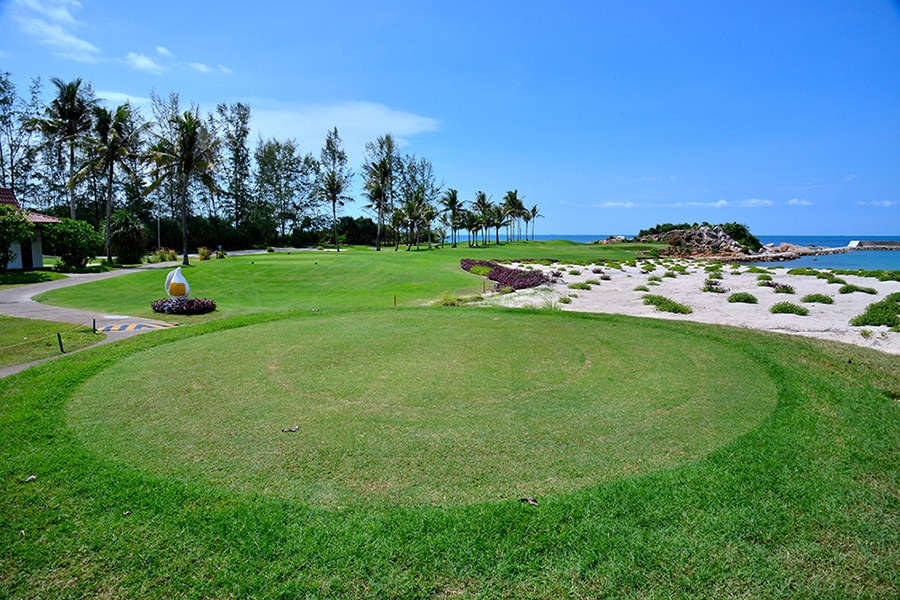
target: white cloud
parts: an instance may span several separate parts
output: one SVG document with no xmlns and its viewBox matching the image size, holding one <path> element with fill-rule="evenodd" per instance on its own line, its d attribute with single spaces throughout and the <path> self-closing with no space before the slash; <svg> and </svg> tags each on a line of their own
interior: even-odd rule
<svg viewBox="0 0 900 600">
<path fill-rule="evenodd" d="M 793 198 L 788 201 L 788 205 L 795 206 L 811 206 L 815 203 L 806 199 Z"/>
<path fill-rule="evenodd" d="M 861 201 L 856 203 L 857 206 L 869 206 L 881 208 L 890 208 L 895 206 L 900 205 L 900 202 L 894 201 L 886 201 Z"/>
<path fill-rule="evenodd" d="M 218 69 L 221 73 L 226 74 L 232 74 L 233 70 L 223 65 L 219 64 Z"/>
<path fill-rule="evenodd" d="M 409 144 L 409 137 L 428 132 L 435 131 L 439 128 L 439 122 L 435 119 L 391 108 L 382 104 L 360 101 L 345 102 L 333 104 L 320 104 L 285 106 L 267 106 L 264 100 L 249 101 L 252 108 L 251 125 L 255 135 L 260 135 L 264 138 L 295 139 L 301 151 L 318 155 L 328 131 L 337 126 L 345 150 L 353 163 L 362 156 L 366 143 L 374 140 L 379 136 L 390 132 L 402 148 Z"/>
<path fill-rule="evenodd" d="M 100 99 L 108 101 L 114 104 L 121 104 L 128 102 L 134 105 L 149 105 L 152 101 L 148 98 L 119 92 L 109 91 L 96 91 L 95 96 Z"/>
<path fill-rule="evenodd" d="M 762 207 L 767 207 L 772 206 L 775 204 L 773 201 L 765 199 L 752 198 L 750 199 L 746 199 L 735 202 L 736 206 L 749 208 Z"/>
<path fill-rule="evenodd" d="M 602 208 L 632 208 L 636 206 L 633 202 L 619 202 L 610 201 L 604 202 L 595 207 Z"/>
<path fill-rule="evenodd" d="M 145 55 L 133 52 L 129 52 L 124 61 L 125 63 L 137 70 L 149 72 L 155 74 L 161 74 L 164 70 L 164 68 L 151 58 Z"/>
<path fill-rule="evenodd" d="M 155 49 L 157 53 L 163 56 L 170 57 L 172 56 L 172 54 L 166 47 L 162 46 L 156 46 Z"/>
<path fill-rule="evenodd" d="M 72 11 L 81 8 L 81 4 L 74 0 L 14 0 L 14 17 L 23 32 L 42 43 L 55 48 L 58 56 L 81 62 L 97 62 L 101 50 L 89 42 L 78 37 L 74 31 L 82 24 L 72 16 Z"/>
<path fill-rule="evenodd" d="M 210 72 L 211 68 L 202 63 L 193 63 L 188 63 L 191 68 L 200 72 L 206 73 Z"/>
<path fill-rule="evenodd" d="M 729 201 L 722 199 L 715 202 L 679 202 L 669 205 L 673 207 L 689 207 L 696 208 L 694 207 L 709 208 L 721 208 L 729 205 Z"/>
</svg>

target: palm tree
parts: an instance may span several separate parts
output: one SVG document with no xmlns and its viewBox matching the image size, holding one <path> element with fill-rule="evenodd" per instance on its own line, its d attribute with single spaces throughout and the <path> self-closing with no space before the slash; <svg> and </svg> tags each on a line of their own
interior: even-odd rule
<svg viewBox="0 0 900 600">
<path fill-rule="evenodd" d="M 44 118 L 33 119 L 31 127 L 41 132 L 47 140 L 47 144 L 55 145 L 59 163 L 61 163 L 62 144 L 68 145 L 69 152 L 68 161 L 68 190 L 71 220 L 76 218 L 74 181 L 75 169 L 75 151 L 80 141 L 80 137 L 91 129 L 91 110 L 96 102 L 82 86 L 82 80 L 79 78 L 67 83 L 55 77 L 50 80 L 57 87 L 57 94 L 47 107 Z"/>
<path fill-rule="evenodd" d="M 529 212 L 531 217 L 532 223 L 536 223 L 537 218 L 544 218 L 544 215 L 540 213 L 537 205 L 535 203 Z M 532 226 L 532 240 L 534 240 L 534 224 Z M 526 234 L 527 236 L 527 229 Z"/>
<path fill-rule="evenodd" d="M 368 194 L 370 201 L 369 207 L 377 212 L 376 250 L 381 251 L 381 234 L 386 215 L 393 209 L 394 167 L 399 159 L 397 155 L 394 138 L 389 133 L 376 139 L 374 143 L 370 142 L 365 145 L 369 160 L 363 167 L 366 178 L 364 186 Z"/>
<path fill-rule="evenodd" d="M 183 265 L 189 265 L 188 254 L 187 222 L 189 186 L 193 178 L 198 178 L 211 193 L 219 192 L 213 177 L 218 155 L 219 138 L 205 126 L 199 117 L 199 111 L 195 107 L 194 112 L 188 111 L 171 119 L 172 131 L 172 139 L 161 138 L 150 150 L 148 157 L 155 165 L 153 173 L 155 180 L 148 189 L 146 194 L 152 191 L 164 180 L 173 176 L 177 181 L 181 205 L 183 244 Z"/>
<path fill-rule="evenodd" d="M 465 202 L 458 199 L 458 190 L 450 188 L 446 190 L 440 201 L 444 208 L 446 213 L 449 213 L 449 223 L 451 230 L 451 247 L 456 248 L 457 244 L 456 237 L 457 231 L 460 225 L 460 216 L 464 208 Z"/>
<path fill-rule="evenodd" d="M 478 232 L 481 227 L 481 218 L 474 210 L 464 210 L 461 216 L 461 221 L 468 234 L 468 244 L 471 248 L 473 245 L 473 236 L 474 238 L 474 246 L 478 246 Z"/>
<path fill-rule="evenodd" d="M 436 207 L 429 203 L 424 203 L 423 205 L 421 214 L 423 223 L 426 229 L 428 240 L 428 249 L 432 250 L 432 230 L 431 230 L 433 222 L 437 219 L 439 213 Z"/>
<path fill-rule="evenodd" d="M 509 225 L 512 233 L 513 228 L 518 227 L 519 223 L 519 219 L 523 218 L 525 210 L 523 203 L 524 196 L 519 196 L 517 189 L 506 192 L 503 204 L 510 219 Z M 521 237 L 521 231 L 519 228 L 519 240 Z M 526 236 L 527 238 L 527 229 Z"/>
<path fill-rule="evenodd" d="M 481 224 L 483 226 L 482 235 L 482 240 L 485 245 L 487 244 L 487 240 L 486 233 L 488 225 L 491 219 L 492 205 L 490 198 L 482 191 L 478 191 L 472 205 L 473 210 L 479 215 Z"/>
<path fill-rule="evenodd" d="M 495 241 L 498 246 L 499 244 L 499 232 L 501 228 L 508 225 L 510 221 L 509 217 L 503 206 L 499 205 L 492 205 L 492 208 L 490 212 L 490 219 L 489 226 L 495 228 Z"/>
<path fill-rule="evenodd" d="M 129 175 L 133 175 L 128 157 L 138 153 L 142 133 L 148 128 L 149 124 L 145 123 L 135 126 L 130 105 L 126 103 L 121 105 L 113 112 L 106 108 L 96 105 L 92 107 L 94 125 L 93 129 L 94 135 L 88 138 L 86 144 L 90 153 L 89 159 L 74 177 L 73 181 L 85 176 L 92 171 L 105 171 L 107 180 L 106 199 L 106 257 L 108 262 L 112 263 L 111 248 L 111 218 L 115 172 L 116 165 L 121 166 Z"/>
<path fill-rule="evenodd" d="M 336 251 L 340 252 L 337 229 L 337 209 L 347 201 L 353 201 L 346 193 L 350 188 L 353 173 L 347 166 L 348 159 L 346 153 L 341 147 L 341 140 L 336 127 L 327 133 L 325 143 L 321 151 L 318 186 L 320 197 L 332 205 L 332 227 Z"/>
</svg>

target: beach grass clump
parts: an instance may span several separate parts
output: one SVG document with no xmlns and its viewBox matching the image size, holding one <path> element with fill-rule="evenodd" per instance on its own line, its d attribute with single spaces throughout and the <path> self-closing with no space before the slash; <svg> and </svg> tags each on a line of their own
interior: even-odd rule
<svg viewBox="0 0 900 600">
<path fill-rule="evenodd" d="M 573 301 L 572 300 L 569 296 L 563 296 L 558 299 L 559 304 L 569 304 Z"/>
<path fill-rule="evenodd" d="M 649 276 L 647 281 L 649 282 L 658 283 L 662 282 L 662 280 L 660 276 L 652 275 L 650 276 Z"/>
<path fill-rule="evenodd" d="M 581 271 L 577 269 L 572 269 L 568 271 L 569 274 L 575 276 L 579 276 L 581 273 Z"/>
<path fill-rule="evenodd" d="M 855 326 L 888 326 L 894 331 L 900 330 L 900 291 L 890 294 L 880 301 L 870 304 L 866 309 L 864 313 L 855 317 L 850 321 L 850 325 Z"/>
<path fill-rule="evenodd" d="M 800 301 L 804 303 L 834 304 L 834 301 L 832 297 L 824 294 L 818 293 L 814 293 L 803 296 Z"/>
<path fill-rule="evenodd" d="M 822 272 L 814 268 L 806 267 L 799 267 L 797 268 L 792 268 L 787 271 L 787 275 L 811 276 L 818 277 Z"/>
<path fill-rule="evenodd" d="M 768 274 L 769 270 L 765 268 L 754 265 L 751 265 L 746 272 L 756 274 Z"/>
<path fill-rule="evenodd" d="M 855 275 L 861 277 L 869 277 L 877 279 L 880 281 L 900 281 L 900 270 L 868 270 L 864 269 L 852 270 L 839 269 L 833 271 L 837 274 L 846 275 Z"/>
<path fill-rule="evenodd" d="M 756 280 L 762 282 L 769 281 L 773 280 L 771 274 L 767 273 L 760 273 L 756 278 Z M 747 272 L 751 272 L 753 271 L 749 271 Z"/>
<path fill-rule="evenodd" d="M 848 294 L 857 292 L 864 293 L 872 295 L 876 295 L 879 293 L 876 289 L 869 287 L 858 286 L 854 284 L 845 284 L 838 290 L 840 294 Z"/>
<path fill-rule="evenodd" d="M 719 271 L 712 271 L 714 272 L 709 272 L 707 276 L 707 279 L 714 280 L 720 280 L 724 279 L 724 275 Z"/>
<path fill-rule="evenodd" d="M 828 278 L 827 283 L 830 284 L 845 285 L 847 284 L 846 280 L 836 276 L 832 276 Z"/>
<path fill-rule="evenodd" d="M 728 302 L 733 303 L 738 303 L 757 304 L 758 300 L 753 294 L 746 292 L 737 292 L 732 294 L 728 298 Z"/>
<path fill-rule="evenodd" d="M 643 303 L 646 305 L 652 305 L 658 310 L 665 312 L 680 314 L 691 314 L 693 311 L 691 307 L 679 303 L 664 296 L 648 294 L 643 297 Z"/>
<path fill-rule="evenodd" d="M 770 308 L 770 312 L 774 314 L 792 314 L 800 316 L 807 316 L 810 311 L 806 308 L 790 302 L 780 302 L 775 304 Z"/>
<path fill-rule="evenodd" d="M 646 285 L 637 285 L 633 290 L 633 291 L 640 292 L 649 292 L 650 288 Z"/>
<path fill-rule="evenodd" d="M 663 277 L 670 278 L 676 278 L 678 277 L 678 273 L 672 270 L 668 271 L 666 271 L 663 275 Z"/>
<path fill-rule="evenodd" d="M 720 285 L 721 284 L 720 280 L 716 279 L 709 278 L 705 280 L 704 285 L 702 289 L 703 292 L 722 293 L 726 293 L 728 290 Z"/>
<path fill-rule="evenodd" d="M 590 285 L 600 285 L 600 280 L 595 278 L 593 278 L 585 280 L 585 284 L 586 283 Z"/>
<path fill-rule="evenodd" d="M 763 280 L 758 283 L 758 287 L 768 287 L 774 289 L 775 293 L 794 294 L 795 292 L 795 288 L 789 284 L 781 283 L 770 280 Z"/>
<path fill-rule="evenodd" d="M 714 263 L 704 267 L 704 271 L 707 273 L 717 273 L 721 272 L 723 267 L 722 263 Z"/>
<path fill-rule="evenodd" d="M 474 303 L 480 302 L 484 299 L 480 294 L 469 296 L 461 296 L 451 292 L 444 292 L 438 300 L 433 303 L 434 306 L 443 306 L 447 307 L 456 306 L 462 306 Z"/>
<path fill-rule="evenodd" d="M 592 289 L 591 284 L 586 281 L 582 282 L 573 282 L 568 284 L 567 286 L 569 289 L 584 290 L 588 290 Z"/>
</svg>

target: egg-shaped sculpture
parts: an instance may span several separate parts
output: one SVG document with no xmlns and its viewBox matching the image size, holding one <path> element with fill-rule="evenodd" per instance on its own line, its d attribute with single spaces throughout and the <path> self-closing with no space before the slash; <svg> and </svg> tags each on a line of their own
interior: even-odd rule
<svg viewBox="0 0 900 600">
<path fill-rule="evenodd" d="M 167 295 L 172 298 L 187 298 L 190 290 L 190 287 L 187 281 L 181 273 L 181 267 L 179 267 L 169 273 L 166 279 L 165 287 Z"/>
</svg>

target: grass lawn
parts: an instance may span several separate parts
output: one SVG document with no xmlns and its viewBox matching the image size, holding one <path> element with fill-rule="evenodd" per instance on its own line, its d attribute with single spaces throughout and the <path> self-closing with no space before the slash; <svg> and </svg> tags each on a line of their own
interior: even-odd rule
<svg viewBox="0 0 900 600">
<path fill-rule="evenodd" d="M 458 258 L 553 258 L 577 262 L 565 247 L 530 243 L 471 251 L 314 253 L 288 256 L 231 257 L 186 270 L 193 292 L 217 300 L 221 310 L 184 327 L 145 334 L 59 359 L 0 381 L 0 595 L 15 597 L 297 597 L 446 598 L 895 597 L 900 595 L 900 374 L 899 358 L 853 346 L 690 323 L 552 311 L 423 306 L 446 292 L 480 292 L 482 279 L 460 271 Z M 53 292 L 50 298 L 124 313 L 161 296 L 164 274 L 141 273 Z M 539 507 L 517 501 L 526 495 L 538 498 Z"/>
<path fill-rule="evenodd" d="M 90 328 L 64 323 L 17 318 L 0 315 L 0 368 L 55 356 L 60 354 L 59 343 L 57 333 L 61 333 L 64 351 L 70 352 L 102 341 L 106 336 L 101 333 L 94 333 Z"/>
</svg>

